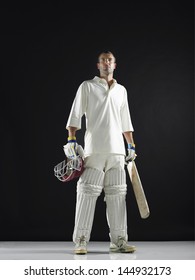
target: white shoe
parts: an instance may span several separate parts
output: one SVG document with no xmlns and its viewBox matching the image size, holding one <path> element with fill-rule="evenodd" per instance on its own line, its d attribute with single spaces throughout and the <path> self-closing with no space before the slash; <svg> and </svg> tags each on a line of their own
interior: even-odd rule
<svg viewBox="0 0 195 280">
<path fill-rule="evenodd" d="M 118 244 L 110 243 L 110 250 L 111 252 L 126 253 L 132 253 L 136 251 L 136 247 L 134 246 L 128 245 L 127 242 L 124 237 L 119 236 L 118 239 L 117 243 Z"/>
<path fill-rule="evenodd" d="M 87 254 L 87 242 L 85 236 L 80 236 L 82 237 L 78 238 L 76 243 L 75 248 L 74 250 L 75 254 Z"/>
</svg>

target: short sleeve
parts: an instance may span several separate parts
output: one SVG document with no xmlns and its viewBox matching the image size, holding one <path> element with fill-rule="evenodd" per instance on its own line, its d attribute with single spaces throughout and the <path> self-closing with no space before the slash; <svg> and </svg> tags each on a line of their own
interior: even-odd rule
<svg viewBox="0 0 195 280">
<path fill-rule="evenodd" d="M 78 128 L 76 129 L 81 129 L 81 119 L 84 114 L 86 111 L 86 85 L 84 81 L 79 87 L 78 89 L 72 105 L 69 116 L 66 126 L 67 129 L 70 126 Z"/>
<path fill-rule="evenodd" d="M 133 132 L 134 130 L 132 123 L 130 112 L 128 100 L 127 93 L 126 89 L 124 87 L 124 94 L 123 103 L 121 107 L 121 118 L 122 128 L 122 132 L 130 131 Z"/>
</svg>

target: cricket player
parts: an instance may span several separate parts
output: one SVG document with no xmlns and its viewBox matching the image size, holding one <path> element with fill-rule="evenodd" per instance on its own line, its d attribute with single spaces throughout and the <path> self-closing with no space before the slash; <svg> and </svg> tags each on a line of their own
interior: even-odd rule
<svg viewBox="0 0 195 280">
<path fill-rule="evenodd" d="M 86 254 L 92 228 L 97 198 L 98 198 L 103 190 L 105 195 L 107 221 L 109 226 L 110 246 L 109 250 L 112 252 L 127 253 L 132 253 L 136 250 L 135 246 L 128 245 L 126 199 L 127 187 L 126 183 L 125 158 L 130 161 L 135 159 L 135 146 L 133 138 L 133 133 L 134 129 L 132 124 L 128 102 L 127 89 L 113 78 L 114 71 L 116 68 L 116 60 L 114 54 L 109 51 L 104 51 L 98 55 L 97 67 L 99 71 L 99 75 L 90 80 L 86 80 L 80 84 L 73 102 L 67 122 L 66 127 L 68 131 L 68 139 L 67 144 L 63 146 L 66 158 L 74 159 L 78 154 L 77 150 L 78 146 L 76 135 L 77 130 L 81 129 L 81 118 L 85 115 L 86 125 L 86 129 L 84 139 L 84 170 L 77 183 L 77 195 L 75 217 L 75 222 L 73 234 L 73 241 L 75 244 L 74 254 Z"/>
</svg>

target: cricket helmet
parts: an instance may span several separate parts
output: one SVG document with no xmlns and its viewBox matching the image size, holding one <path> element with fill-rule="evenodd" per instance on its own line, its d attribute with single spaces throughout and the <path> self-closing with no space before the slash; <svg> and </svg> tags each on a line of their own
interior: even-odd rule
<svg viewBox="0 0 195 280">
<path fill-rule="evenodd" d="M 80 176 L 84 170 L 84 162 L 81 156 L 77 156 L 76 158 L 72 159 L 67 158 L 63 161 L 58 164 L 54 167 L 54 174 L 59 180 L 63 182 L 67 182 L 79 177 L 81 177 Z"/>
</svg>

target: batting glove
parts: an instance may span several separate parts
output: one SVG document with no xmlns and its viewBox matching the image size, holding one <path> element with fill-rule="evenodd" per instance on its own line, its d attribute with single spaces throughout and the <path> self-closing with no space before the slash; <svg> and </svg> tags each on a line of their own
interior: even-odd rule
<svg viewBox="0 0 195 280">
<path fill-rule="evenodd" d="M 76 139 L 76 137 L 68 137 L 68 142 L 67 144 L 63 146 L 64 152 L 67 158 L 74 159 L 77 157 L 77 149 L 78 145 Z"/>
<path fill-rule="evenodd" d="M 64 152 L 67 158 L 74 159 L 79 155 L 83 158 L 84 158 L 84 151 L 82 147 L 82 146 L 77 144 L 76 137 L 68 137 L 68 142 L 67 144 L 63 146 Z"/>
<path fill-rule="evenodd" d="M 133 143 L 128 143 L 128 145 L 127 149 L 128 155 L 126 156 L 126 160 L 127 162 L 135 160 L 136 156 L 137 156 L 135 152 L 135 144 Z"/>
</svg>

